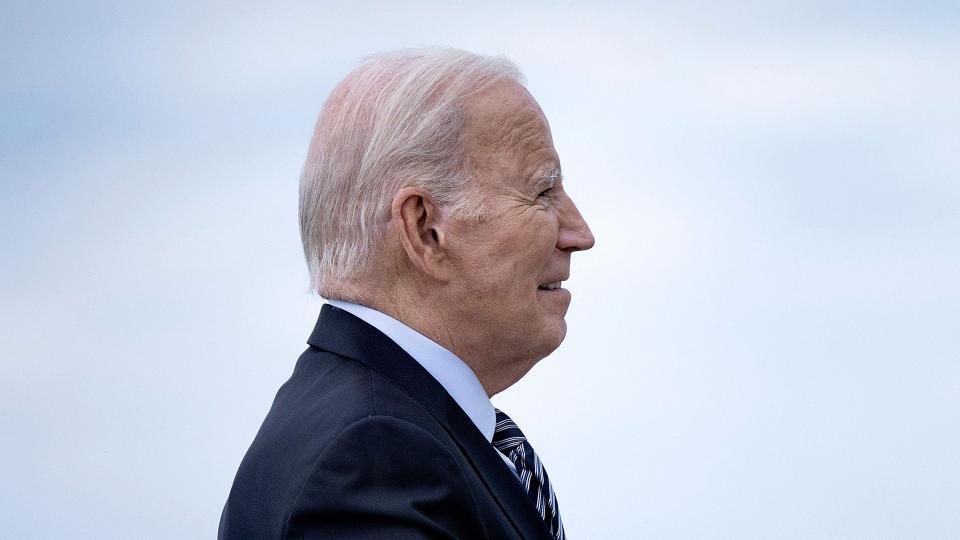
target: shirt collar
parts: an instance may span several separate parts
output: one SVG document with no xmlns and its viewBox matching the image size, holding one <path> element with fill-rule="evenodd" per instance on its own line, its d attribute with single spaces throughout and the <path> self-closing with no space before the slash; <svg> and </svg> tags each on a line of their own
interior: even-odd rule
<svg viewBox="0 0 960 540">
<path fill-rule="evenodd" d="M 327 303 L 351 313 L 381 331 L 418 362 L 433 378 L 437 380 L 457 403 L 488 441 L 492 442 L 496 420 L 494 408 L 475 374 L 462 360 L 440 345 L 401 322 L 383 313 L 369 307 L 345 301 L 330 299 Z"/>
</svg>

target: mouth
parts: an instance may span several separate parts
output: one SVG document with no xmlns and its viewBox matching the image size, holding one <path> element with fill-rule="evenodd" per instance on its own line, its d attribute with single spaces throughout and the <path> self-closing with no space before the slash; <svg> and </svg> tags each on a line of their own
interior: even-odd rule
<svg viewBox="0 0 960 540">
<path fill-rule="evenodd" d="M 562 284 L 561 280 L 556 282 L 553 282 L 539 285 L 537 290 L 544 290 L 548 291 L 560 289 Z"/>
</svg>

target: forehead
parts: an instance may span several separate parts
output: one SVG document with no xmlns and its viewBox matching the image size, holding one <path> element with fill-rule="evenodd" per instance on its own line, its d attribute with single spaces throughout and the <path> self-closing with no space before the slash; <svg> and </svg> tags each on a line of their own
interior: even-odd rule
<svg viewBox="0 0 960 540">
<path fill-rule="evenodd" d="M 512 81 L 504 81 L 473 97 L 467 106 L 467 143 L 474 165 L 487 166 L 512 166 L 524 169 L 535 169 L 551 165 L 558 166 L 558 160 L 554 147 L 548 123 L 540 107 L 526 89 Z M 536 171 L 522 170 L 517 172 L 532 174 Z"/>
</svg>

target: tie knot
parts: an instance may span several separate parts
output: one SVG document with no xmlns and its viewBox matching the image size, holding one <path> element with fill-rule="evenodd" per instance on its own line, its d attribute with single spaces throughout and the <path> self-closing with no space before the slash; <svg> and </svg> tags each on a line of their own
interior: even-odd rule
<svg viewBox="0 0 960 540">
<path fill-rule="evenodd" d="M 512 419 L 507 415 L 498 409 L 495 409 L 496 415 L 496 424 L 492 444 L 500 451 L 506 453 L 525 442 L 526 438 L 523 433 Z"/>
</svg>

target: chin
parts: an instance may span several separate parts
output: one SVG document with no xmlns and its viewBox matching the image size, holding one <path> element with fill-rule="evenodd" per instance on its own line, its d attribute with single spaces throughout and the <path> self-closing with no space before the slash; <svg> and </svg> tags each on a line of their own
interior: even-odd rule
<svg viewBox="0 0 960 540">
<path fill-rule="evenodd" d="M 565 319 L 561 319 L 558 325 L 557 336 L 557 342 L 555 348 L 559 346 L 564 340 L 567 332 L 567 325 Z"/>
<path fill-rule="evenodd" d="M 556 332 L 562 342 L 567 332 L 567 322 L 566 324 L 565 316 L 561 316 L 555 324 Z"/>
<path fill-rule="evenodd" d="M 567 330 L 567 326 L 565 320 L 561 318 L 559 321 L 550 325 L 549 329 L 544 332 L 543 347 L 540 355 L 538 355 L 541 359 L 553 353 L 561 344 L 565 338 Z"/>
</svg>

